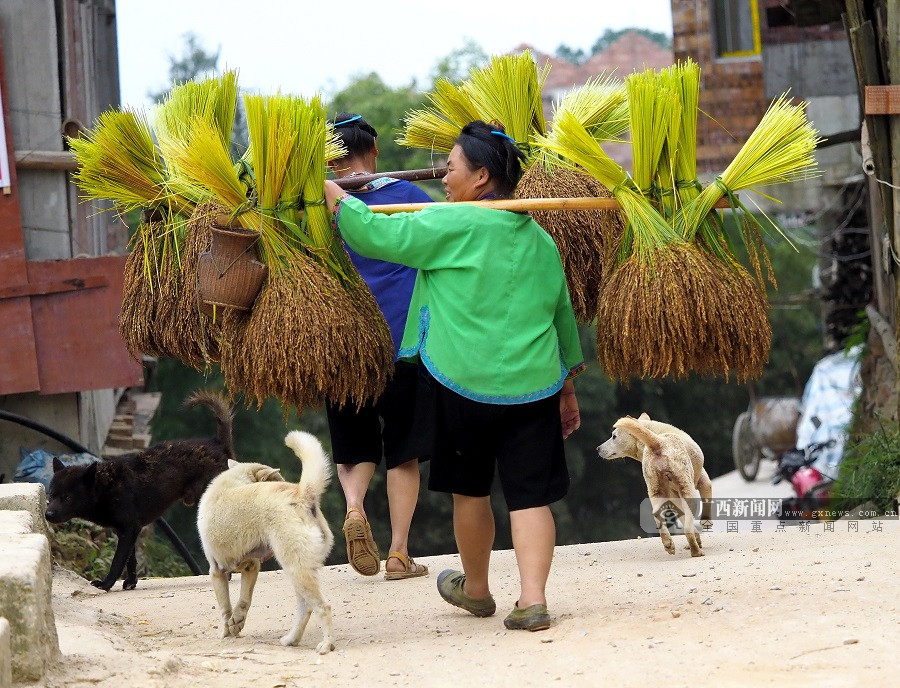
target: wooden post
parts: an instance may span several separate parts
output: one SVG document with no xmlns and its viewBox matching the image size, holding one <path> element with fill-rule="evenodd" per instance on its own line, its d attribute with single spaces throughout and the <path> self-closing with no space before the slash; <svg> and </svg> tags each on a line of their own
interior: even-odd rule
<svg viewBox="0 0 900 688">
<path fill-rule="evenodd" d="M 890 259 L 896 288 L 893 316 L 893 329 L 895 345 L 900 338 L 900 280 L 898 276 L 900 271 L 900 218 L 900 113 L 884 116 L 889 120 L 892 181 L 893 209 L 892 217 L 893 231 L 889 234 L 892 247 Z M 884 45 L 886 52 L 883 59 L 887 65 L 887 81 L 893 85 L 900 85 L 900 0 L 887 0 Z"/>
<path fill-rule="evenodd" d="M 876 51 L 875 33 L 871 21 L 865 21 L 859 26 L 848 25 L 848 32 L 858 84 L 861 90 L 867 85 L 881 85 L 879 61 Z M 889 143 L 890 137 L 889 127 L 885 117 L 881 115 L 865 115 L 873 157 L 876 178 L 884 180 L 891 178 L 891 159 Z M 893 198 L 889 188 L 879 184 L 879 193 L 884 211 L 885 219 L 893 218 Z"/>
</svg>

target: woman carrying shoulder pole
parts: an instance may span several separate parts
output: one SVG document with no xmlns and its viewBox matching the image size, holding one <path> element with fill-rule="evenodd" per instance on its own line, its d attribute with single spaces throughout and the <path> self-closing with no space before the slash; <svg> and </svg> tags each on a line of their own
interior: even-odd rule
<svg viewBox="0 0 900 688">
<path fill-rule="evenodd" d="M 508 629 L 540 630 L 550 627 L 546 590 L 555 544 L 555 523 L 548 505 L 566 496 L 569 480 L 562 441 L 581 425 L 572 378 L 585 368 L 560 256 L 553 241 L 528 214 L 472 206 L 461 202 L 511 197 L 521 175 L 522 152 L 500 125 L 476 121 L 464 126 L 448 159 L 448 171 L 443 181 L 449 205 L 435 206 L 413 213 L 378 215 L 331 182 L 326 182 L 326 201 L 335 212 L 335 224 L 348 245 L 363 255 L 397 262 L 419 269 L 399 356 L 419 360 L 431 376 L 430 399 L 436 425 L 428 489 L 453 494 L 454 531 L 463 571 L 445 571 L 438 576 L 438 591 L 446 601 L 477 616 L 491 616 L 497 610 L 489 586 L 489 565 L 495 530 L 489 495 L 496 472 L 508 507 L 520 582 L 519 598 L 503 622 Z"/>
</svg>

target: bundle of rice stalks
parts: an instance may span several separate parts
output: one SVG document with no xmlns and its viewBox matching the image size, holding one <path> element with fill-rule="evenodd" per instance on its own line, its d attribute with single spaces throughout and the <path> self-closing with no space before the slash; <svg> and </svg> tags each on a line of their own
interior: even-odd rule
<svg viewBox="0 0 900 688">
<path fill-rule="evenodd" d="M 404 128 L 397 140 L 398 144 L 449 154 L 463 126 L 474 120 L 500 123 L 527 156 L 531 157 L 533 138 L 547 133 L 541 96 L 543 84 L 549 71 L 549 63 L 539 70 L 530 52 L 526 50 L 518 55 L 493 56 L 486 67 L 473 70 L 468 78 L 457 87 L 446 80 L 438 80 L 432 93 L 428 95 L 429 107 L 411 111 L 404 117 Z"/>
<path fill-rule="evenodd" d="M 629 126 L 629 112 L 626 89 L 623 83 L 615 80 L 609 75 L 602 74 L 588 80 L 583 86 L 568 91 L 554 107 L 553 121 L 563 113 L 568 113 L 585 128 L 592 137 L 600 143 L 620 140 Z"/>
<path fill-rule="evenodd" d="M 237 165 L 232 161 L 228 145 L 223 139 L 215 124 L 199 117 L 189 116 L 188 122 L 179 127 L 170 129 L 179 131 L 177 136 L 164 136 L 159 139 L 160 149 L 171 172 L 169 183 L 170 188 L 203 200 L 214 200 L 231 212 L 238 207 L 243 208 L 247 202 L 250 186 Z M 258 220 L 254 214 L 236 218 L 245 229 L 253 229 Z"/>
<path fill-rule="evenodd" d="M 181 131 L 180 136 L 160 141 L 161 150 L 174 169 L 170 183 L 173 188 L 192 190 L 196 195 L 204 192 L 223 206 L 239 226 L 259 234 L 260 260 L 276 273 L 294 261 L 298 255 L 307 256 L 322 263 L 343 280 L 352 280 L 353 271 L 345 252 L 331 230 L 322 192 L 327 161 L 342 154 L 342 149 L 327 127 L 325 106 L 317 96 L 310 100 L 280 94 L 272 96 L 245 95 L 244 99 L 250 143 L 247 153 L 237 165 L 231 160 L 228 141 L 211 121 L 196 116 Z M 308 197 L 304 197 L 304 189 L 309 189 Z"/>
<path fill-rule="evenodd" d="M 242 392 L 248 404 L 254 401 L 260 406 L 269 396 L 278 399 L 286 408 L 293 406 L 300 410 L 325 402 L 359 404 L 382 393 L 393 366 L 393 345 L 387 325 L 373 297 L 361 279 L 347 290 L 322 267 L 309 261 L 297 261 L 268 279 L 249 315 L 230 310 L 224 315 L 221 361 L 226 383 L 231 393 Z"/>
<path fill-rule="evenodd" d="M 142 353 L 152 356 L 162 356 L 161 345 L 156 343 L 153 325 L 157 304 L 160 300 L 159 278 L 158 247 L 166 230 L 164 224 L 159 220 L 146 224 L 142 223 L 131 237 L 130 244 L 130 252 L 126 260 L 124 276 L 122 306 L 119 321 L 119 330 L 129 352 L 134 359 L 140 361 Z"/>
<path fill-rule="evenodd" d="M 160 141 L 184 139 L 190 137 L 194 118 L 198 118 L 210 124 L 225 144 L 230 142 L 234 124 L 238 91 L 236 71 L 226 71 L 222 76 L 209 78 L 199 81 L 190 81 L 179 84 L 172 88 L 163 102 L 155 108 L 153 115 L 153 128 Z"/>
<path fill-rule="evenodd" d="M 598 361 L 611 378 L 627 381 L 631 376 L 659 378 L 685 376 L 690 373 L 727 376 L 733 372 L 740 381 L 758 377 L 768 357 L 771 335 L 766 299 L 741 265 L 727 266 L 717 259 L 689 244 L 681 244 L 656 251 L 652 270 L 633 254 L 611 276 L 603 289 L 598 307 L 597 348 Z"/>
<path fill-rule="evenodd" d="M 699 110 L 700 68 L 696 63 L 689 59 L 660 72 L 660 79 L 669 83 L 671 89 L 676 93 L 680 108 L 670 113 L 673 121 L 667 136 L 667 154 L 674 184 L 676 204 L 677 208 L 682 208 L 699 194 L 701 186 L 698 180 L 696 167 L 697 123 Z"/>
<path fill-rule="evenodd" d="M 381 393 L 394 361 L 390 334 L 375 301 L 331 227 L 329 213 L 324 204 L 323 187 L 327 160 L 344 154 L 326 124 L 326 109 L 318 96 L 310 100 L 281 95 L 244 97 L 251 145 L 244 159 L 252 173 L 251 197 L 232 207 L 232 214 L 260 233 L 260 259 L 268 265 L 270 273 L 249 315 L 228 311 L 222 323 L 221 365 L 229 388 L 260 404 L 269 396 L 300 409 L 321 404 L 325 399 L 341 403 L 351 400 L 358 404 Z M 224 187 L 233 191 L 247 178 L 220 169 Z M 212 144 L 208 134 L 203 141 Z"/>
<path fill-rule="evenodd" d="M 645 254 L 646 259 L 652 262 L 653 246 L 680 242 L 680 238 L 658 212 L 647 195 L 643 194 L 633 178 L 617 163 L 604 152 L 600 144 L 571 112 L 559 112 L 554 118 L 552 132 L 538 142 L 542 149 L 558 156 L 563 163 L 585 171 L 610 190 L 620 205 L 627 220 L 626 230 L 619 247 L 617 261 L 622 262 L 634 252 Z"/>
<path fill-rule="evenodd" d="M 533 136 L 546 134 L 547 128 L 543 112 L 542 89 L 550 67 L 549 62 L 539 71 L 530 51 L 526 50 L 518 55 L 493 56 L 485 68 L 473 71 L 462 87 L 469 96 L 477 111 L 483 114 L 482 119 L 487 122 L 499 122 L 504 125 L 507 135 L 514 139 L 528 156 Z"/>
<path fill-rule="evenodd" d="M 671 124 L 677 104 L 674 92 L 659 80 L 654 70 L 648 70 L 630 75 L 625 80 L 628 95 L 633 163 L 632 176 L 634 183 L 643 196 L 654 199 L 658 207 L 663 206 L 659 195 L 660 187 L 654 185 L 658 175 L 660 162 L 667 137 L 671 130 Z"/>
<path fill-rule="evenodd" d="M 217 214 L 222 213 L 222 208 L 213 202 L 205 202 L 197 207 L 188 222 L 186 235 L 183 239 L 181 262 L 169 262 L 162 271 L 167 278 L 166 283 L 168 294 L 157 306 L 153 323 L 154 334 L 162 353 L 178 360 L 190 367 L 202 371 L 219 360 L 219 339 L 221 335 L 221 323 L 218 319 L 206 317 L 201 311 L 198 293 L 197 267 L 200 254 L 209 249 L 211 241 L 211 226 Z"/>
<path fill-rule="evenodd" d="M 616 253 L 624 231 L 624 218 L 619 210 L 580 210 L 567 212 L 551 211 L 532 211 L 532 216 L 553 239 L 559 249 L 576 319 L 583 324 L 595 319 L 600 290 L 615 263 Z M 516 196 L 520 198 L 611 197 L 610 191 L 587 173 L 555 164 L 547 165 L 537 161 L 524 174 L 516 189 Z"/>
<path fill-rule="evenodd" d="M 162 207 L 168 212 L 188 216 L 196 204 L 196 198 L 172 193 L 167 185 L 168 175 L 153 139 L 152 132 L 144 114 L 127 109 L 106 111 L 100 115 L 94 128 L 82 137 L 68 139 L 78 169 L 72 174 L 85 199 L 106 199 L 111 200 L 118 213 L 148 207 Z"/>
<path fill-rule="evenodd" d="M 271 139 L 287 141 L 287 137 L 277 135 L 281 123 L 296 135 L 296 142 L 287 152 L 292 153 L 285 163 L 283 179 L 270 186 L 280 189 L 278 196 L 267 199 L 275 204 L 275 215 L 289 232 L 292 240 L 303 247 L 311 258 L 337 277 L 343 284 L 349 286 L 360 279 L 341 241 L 331 227 L 330 212 L 325 206 L 323 192 L 326 164 L 329 160 L 341 157 L 345 151 L 326 120 L 327 110 L 320 97 L 316 96 L 307 102 L 297 99 L 270 99 L 266 106 Z M 255 170 L 265 170 L 268 176 L 279 175 L 278 155 L 276 146 L 271 146 L 264 166 L 257 159 L 260 149 L 251 129 L 251 149 L 253 153 Z M 248 98 L 248 125 L 250 121 L 249 107 L 251 103 Z M 293 258 L 287 254 L 287 262 Z M 270 159 L 275 152 L 276 160 Z"/>
<path fill-rule="evenodd" d="M 715 232 L 715 226 L 705 221 L 720 198 L 727 197 L 738 220 L 756 227 L 750 230 L 745 223 L 742 234 L 756 272 L 760 274 L 759 260 L 755 257 L 766 249 L 758 237 L 759 224 L 755 217 L 735 195 L 740 190 L 748 189 L 775 201 L 760 191 L 760 187 L 816 177 L 814 150 L 821 139 L 806 118 L 806 102 L 794 105 L 782 94 L 768 108 L 762 119 L 726 170 L 701 192 L 694 200 L 687 204 L 678 219 L 677 228 L 682 236 L 692 239 L 700 234 L 705 247 L 718 254 L 724 260 L 731 260 L 731 255 L 722 253 L 722 242 Z"/>
<path fill-rule="evenodd" d="M 431 106 L 408 112 L 404 118 L 404 127 L 396 142 L 408 147 L 425 149 L 434 152 L 446 154 L 450 152 L 463 126 L 482 117 L 468 95 L 462 88 L 445 79 L 440 79 L 435 82 L 434 90 L 426 96 Z"/>
<path fill-rule="evenodd" d="M 656 170 L 647 175 L 647 170 L 663 151 L 658 132 L 643 131 L 648 125 L 664 123 L 666 118 L 649 116 L 632 131 L 632 138 L 644 136 L 647 142 L 636 157 L 636 170 L 643 164 L 644 168 L 635 180 L 610 159 L 582 125 L 569 115 L 554 119 L 554 129 L 543 144 L 552 152 L 581 167 L 612 190 L 628 218 L 628 229 L 619 251 L 619 263 L 602 287 L 597 310 L 597 359 L 612 378 L 683 376 L 692 371 L 714 374 L 736 371 L 739 377 L 757 375 L 768 356 L 769 330 L 764 299 L 751 299 L 752 293 L 739 291 L 741 273 L 733 266 L 726 267 L 682 237 L 663 217 L 651 198 L 640 191 L 637 180 L 648 185 Z M 643 110 L 641 102 L 631 102 L 632 113 Z M 745 301 L 739 308 L 722 294 Z"/>
<path fill-rule="evenodd" d="M 601 285 L 613 267 L 617 249 L 624 231 L 624 217 L 619 210 L 586 210 L 568 212 L 546 211 L 532 212 L 533 217 L 553 238 L 560 252 L 576 318 L 585 323 L 594 320 Z M 614 141 L 620 138 L 628 124 L 628 111 L 624 87 L 607 77 L 600 76 L 567 93 L 554 108 L 554 117 L 570 117 L 582 124 L 596 141 Z M 538 146 L 532 152 L 532 160 L 515 191 L 516 198 L 611 197 L 609 190 L 590 175 L 562 164 L 557 156 Z M 539 143 L 545 137 L 535 136 L 535 142 Z"/>
</svg>

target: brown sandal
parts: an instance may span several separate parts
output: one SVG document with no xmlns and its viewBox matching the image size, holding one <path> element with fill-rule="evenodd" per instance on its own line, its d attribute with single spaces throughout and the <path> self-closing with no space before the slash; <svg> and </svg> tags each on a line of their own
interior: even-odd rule
<svg viewBox="0 0 900 688">
<path fill-rule="evenodd" d="M 410 557 L 398 551 L 390 551 L 385 563 L 385 572 L 384 576 L 385 580 L 398 580 L 428 575 L 428 567 L 424 565 L 418 564 Z M 398 559 L 404 566 L 404 570 L 400 571 L 387 571 L 387 561 L 391 559 Z"/>
<path fill-rule="evenodd" d="M 374 576 L 380 571 L 380 556 L 377 545 L 374 540 L 369 523 L 358 509 L 352 508 L 347 511 L 342 531 L 345 537 L 348 563 L 358 573 L 365 576 Z M 350 517 L 351 512 L 355 512 L 361 517 L 355 518 Z"/>
</svg>

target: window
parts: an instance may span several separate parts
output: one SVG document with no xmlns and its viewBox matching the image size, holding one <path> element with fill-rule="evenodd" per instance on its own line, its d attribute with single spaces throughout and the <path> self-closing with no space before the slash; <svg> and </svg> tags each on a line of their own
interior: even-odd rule
<svg viewBox="0 0 900 688">
<path fill-rule="evenodd" d="M 758 55 L 760 51 L 760 39 L 757 0 L 712 0 L 716 53 L 718 57 L 741 57 Z"/>
</svg>

